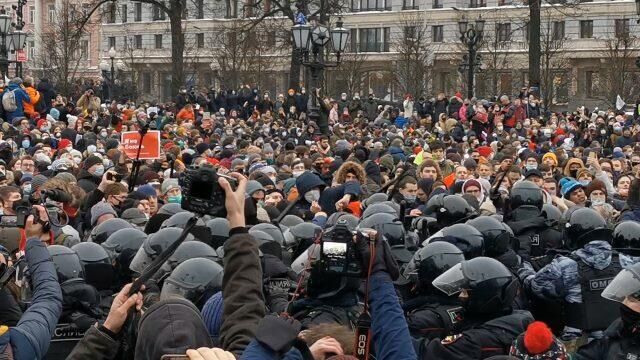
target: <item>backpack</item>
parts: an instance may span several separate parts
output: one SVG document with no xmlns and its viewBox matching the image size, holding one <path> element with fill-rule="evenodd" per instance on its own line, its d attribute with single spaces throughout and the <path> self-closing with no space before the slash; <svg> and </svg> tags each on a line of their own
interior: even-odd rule
<svg viewBox="0 0 640 360">
<path fill-rule="evenodd" d="M 10 90 L 12 91 L 5 91 L 3 95 L 2 96 L 2 105 L 5 111 L 10 112 L 16 111 L 17 109 L 17 105 L 16 101 L 15 90 Z"/>
</svg>

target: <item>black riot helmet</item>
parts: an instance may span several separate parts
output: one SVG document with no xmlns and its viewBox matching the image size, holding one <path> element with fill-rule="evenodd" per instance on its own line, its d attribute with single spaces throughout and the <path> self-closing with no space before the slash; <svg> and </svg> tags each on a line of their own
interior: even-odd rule
<svg viewBox="0 0 640 360">
<path fill-rule="evenodd" d="M 500 222 L 494 218 L 489 216 L 482 216 L 468 221 L 467 224 L 480 231 L 484 239 L 484 245 L 485 255 L 491 257 L 502 255 L 509 250 L 511 235 L 506 229 L 503 223 Z"/>
<path fill-rule="evenodd" d="M 304 223 L 303 219 L 299 217 L 294 215 L 289 214 L 284 216 L 282 220 L 281 219 L 280 224 L 289 228 L 299 224 Z"/>
<path fill-rule="evenodd" d="M 114 218 L 106 220 L 106 221 L 93 228 L 90 234 L 90 241 L 100 244 L 107 240 L 110 235 L 119 230 L 127 228 L 135 228 L 135 226 L 124 220 L 119 218 Z"/>
<path fill-rule="evenodd" d="M 73 246 L 71 249 L 77 253 L 85 272 L 85 279 L 88 284 L 92 285 L 98 290 L 106 290 L 112 288 L 115 275 L 115 271 L 112 265 L 110 257 L 106 250 L 100 245 L 90 242 L 83 242 Z"/>
<path fill-rule="evenodd" d="M 269 254 L 275 256 L 282 261 L 283 254 L 282 253 L 282 245 L 277 241 L 269 233 L 259 230 L 252 229 L 249 230 L 249 234 L 253 236 L 258 242 L 260 250 L 265 254 Z"/>
<path fill-rule="evenodd" d="M 420 216 L 412 219 L 411 229 L 415 231 L 419 237 L 420 241 L 424 241 L 425 240 L 432 235 L 436 233 L 439 229 L 436 218 L 427 216 Z"/>
<path fill-rule="evenodd" d="M 574 250 L 581 248 L 591 241 L 598 240 L 611 241 L 611 230 L 607 228 L 606 220 L 596 211 L 590 208 L 579 208 L 568 214 L 565 232 L 565 236 L 568 248 Z"/>
<path fill-rule="evenodd" d="M 422 294 L 433 294 L 435 289 L 432 284 L 433 280 L 446 271 L 457 264 L 465 260 L 464 255 L 461 250 L 454 245 L 450 243 L 442 241 L 437 241 L 429 244 L 418 250 L 414 255 L 405 272 L 408 278 L 413 278 L 414 273 L 419 292 Z"/>
<path fill-rule="evenodd" d="M 389 201 L 384 201 L 386 202 L 376 203 L 371 205 L 366 208 L 362 214 L 361 221 L 375 214 L 382 213 L 386 213 L 398 217 L 399 212 L 397 208 Z"/>
<path fill-rule="evenodd" d="M 557 226 L 560 222 L 562 218 L 562 214 L 560 210 L 555 206 L 551 204 L 544 204 L 542 207 L 542 214 L 550 225 L 553 226 Z"/>
<path fill-rule="evenodd" d="M 337 224 L 339 220 L 344 220 L 347 226 L 351 231 L 355 231 L 358 225 L 359 219 L 352 214 L 345 212 L 336 212 L 331 214 L 327 220 L 324 227 L 327 229 L 331 228 Z"/>
<path fill-rule="evenodd" d="M 321 227 L 312 223 L 305 222 L 289 228 L 286 238 L 287 246 L 294 249 L 292 256 L 293 259 L 297 258 L 304 251 L 316 240 L 316 233 L 322 231 Z"/>
<path fill-rule="evenodd" d="M 206 258 L 217 262 L 221 261 L 216 251 L 208 245 L 199 241 L 188 241 L 180 244 L 176 250 L 162 266 L 154 278 L 161 279 L 173 271 L 180 264 L 187 260 L 195 258 Z"/>
<path fill-rule="evenodd" d="M 541 210 L 544 203 L 544 197 L 541 188 L 529 181 L 519 181 L 511 188 L 510 199 L 511 209 L 514 210 L 522 206 L 531 206 L 535 207 L 539 210 Z"/>
<path fill-rule="evenodd" d="M 484 255 L 484 241 L 482 233 L 470 225 L 466 224 L 455 224 L 442 229 L 426 241 L 429 243 L 439 241 L 449 242 L 457 247 L 464 253 L 465 259 L 471 259 Z"/>
<path fill-rule="evenodd" d="M 131 262 L 129 267 L 134 272 L 141 274 L 146 267 L 166 249 L 174 242 L 178 239 L 182 232 L 182 229 L 176 228 L 167 228 L 159 230 L 155 233 L 149 235 L 149 236 L 142 245 Z M 190 233 L 184 241 L 192 241 L 194 238 Z"/>
<path fill-rule="evenodd" d="M 61 284 L 71 279 L 84 278 L 84 270 L 77 253 L 68 247 L 60 245 L 49 245 L 47 249 L 51 257 L 55 267 L 58 278 L 58 282 Z"/>
<path fill-rule="evenodd" d="M 509 310 L 518 291 L 518 283 L 510 270 L 497 260 L 486 257 L 479 257 L 463 261 L 436 278 L 432 285 L 450 296 L 460 292 L 466 290 L 468 297 L 464 303 L 465 310 L 472 314 L 495 314 Z"/>
<path fill-rule="evenodd" d="M 431 198 L 427 203 L 427 211 L 435 214 L 439 226 L 442 228 L 455 224 L 462 223 L 476 216 L 477 214 L 474 208 L 463 198 L 457 195 L 451 195 L 441 194 Z"/>
<path fill-rule="evenodd" d="M 173 215 L 167 219 L 161 224 L 160 229 L 171 227 L 179 228 L 184 229 L 187 223 L 190 219 L 194 217 L 194 214 L 190 212 L 180 212 Z M 191 229 L 189 233 L 193 235 L 197 239 L 210 245 L 211 239 L 211 232 L 210 228 L 206 226 L 204 221 L 202 219 L 198 218 L 195 225 Z"/>
<path fill-rule="evenodd" d="M 161 293 L 161 299 L 166 299 L 173 296 L 177 296 L 182 297 L 190 301 L 200 309 L 212 295 L 221 290 L 223 277 L 223 267 L 212 260 L 203 258 L 194 258 L 185 261 L 176 267 L 165 280 Z"/>
<path fill-rule="evenodd" d="M 111 258 L 113 260 L 125 250 L 133 250 L 137 251 L 142 245 L 147 238 L 147 234 L 140 230 L 135 228 L 125 228 L 117 231 L 111 234 L 101 245 L 107 252 Z"/>
<path fill-rule="evenodd" d="M 229 237 L 230 226 L 228 220 L 225 218 L 214 218 L 206 222 L 206 226 L 210 229 L 212 246 L 215 248 L 221 247 Z"/>
<path fill-rule="evenodd" d="M 405 246 L 405 230 L 402 222 L 397 219 L 397 216 L 384 213 L 379 213 L 362 220 L 359 225 L 360 228 L 372 228 L 382 233 L 390 246 L 394 246 L 398 245 Z"/>
<path fill-rule="evenodd" d="M 281 246 L 285 243 L 283 232 L 278 226 L 268 223 L 261 223 L 251 227 L 251 230 L 261 231 L 269 234 L 273 241 L 278 242 Z"/>
<path fill-rule="evenodd" d="M 618 251 L 627 255 L 636 256 L 640 256 L 640 223 L 633 221 L 623 221 L 616 225 L 613 232 L 612 247 Z"/>
</svg>

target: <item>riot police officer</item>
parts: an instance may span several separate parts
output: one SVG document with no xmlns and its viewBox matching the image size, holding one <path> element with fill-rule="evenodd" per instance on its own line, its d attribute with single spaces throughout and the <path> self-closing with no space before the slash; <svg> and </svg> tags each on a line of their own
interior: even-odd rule
<svg viewBox="0 0 640 360">
<path fill-rule="evenodd" d="M 134 256 L 147 238 L 147 235 L 141 230 L 134 228 L 125 228 L 112 233 L 102 245 L 110 256 L 115 273 L 114 286 L 114 291 L 117 291 L 132 280 L 132 273 L 129 266 Z"/>
<path fill-rule="evenodd" d="M 580 348 L 575 355 L 575 359 L 582 360 L 617 359 L 640 359 L 640 300 L 638 296 L 640 292 L 640 264 L 636 264 L 621 271 L 602 292 L 602 297 L 619 303 L 619 317 L 608 327 L 603 338 L 594 340 Z"/>
<path fill-rule="evenodd" d="M 466 224 L 455 224 L 442 229 L 425 241 L 423 245 L 434 242 L 443 241 L 451 243 L 460 249 L 464 253 L 465 259 L 469 260 L 470 259 L 484 255 L 484 241 L 482 233 L 470 225 Z"/>
<path fill-rule="evenodd" d="M 224 242 L 229 238 L 229 232 L 230 228 L 228 220 L 225 218 L 214 218 L 206 222 L 206 226 L 209 227 L 211 234 L 211 244 L 214 249 L 218 249 L 219 247 L 223 246 Z"/>
<path fill-rule="evenodd" d="M 614 229 L 613 235 L 612 246 L 619 254 L 620 260 L 623 267 L 626 268 L 637 262 L 640 256 L 640 223 L 633 221 L 623 221 L 618 223 Z"/>
<path fill-rule="evenodd" d="M 464 222 L 474 217 L 478 214 L 465 199 L 457 195 L 440 194 L 433 197 L 427 202 L 426 209 L 428 214 L 435 214 L 438 225 L 442 228 L 452 225 Z"/>
<path fill-rule="evenodd" d="M 180 296 L 190 301 L 201 310 L 208 299 L 222 288 L 223 270 L 222 266 L 209 259 L 201 258 L 194 258 L 185 261 L 176 267 L 165 281 L 160 296 L 162 300 L 172 296 Z"/>
<path fill-rule="evenodd" d="M 100 291 L 109 290 L 112 288 L 115 278 L 115 272 L 108 253 L 103 247 L 95 243 L 87 242 L 82 242 L 71 247 L 71 250 L 76 252 L 84 269 L 85 279 L 87 283 L 93 286 Z"/>
<path fill-rule="evenodd" d="M 512 343 L 526 328 L 533 318 L 528 311 L 512 310 L 511 306 L 518 290 L 518 281 L 505 266 L 495 259 L 484 257 L 478 257 L 460 263 L 448 270 L 433 281 L 433 285 L 449 296 L 458 294 L 463 305 L 465 316 L 465 330 L 460 333 L 446 337 L 442 339 L 424 340 L 416 344 L 416 349 L 420 359 L 452 359 L 485 358 L 496 355 L 506 355 Z"/>
<path fill-rule="evenodd" d="M 100 244 L 107 240 L 110 235 L 119 230 L 127 228 L 135 228 L 135 226 L 124 220 L 119 218 L 112 218 L 104 222 L 93 228 L 90 234 L 89 240 L 96 243 Z"/>
<path fill-rule="evenodd" d="M 431 285 L 433 280 L 452 267 L 465 260 L 462 251 L 452 244 L 442 241 L 437 241 L 427 245 L 416 252 L 409 264 L 405 269 L 405 277 L 415 280 L 415 286 L 418 296 L 405 302 L 403 309 L 406 314 L 407 323 L 412 336 L 428 339 L 441 338 L 458 332 L 458 326 L 463 318 L 463 308 L 457 296 L 448 296 Z"/>
<path fill-rule="evenodd" d="M 513 231 L 515 236 L 518 240 L 518 247 L 517 252 L 524 260 L 529 261 L 534 267 L 534 269 L 538 269 L 545 265 L 549 260 L 546 259 L 547 250 L 552 249 L 557 249 L 562 247 L 562 234 L 553 228 L 557 225 L 547 220 L 542 213 L 542 209 L 544 201 L 542 190 L 532 182 L 528 181 L 522 181 L 515 184 L 511 190 L 510 199 L 510 210 L 505 216 L 505 222 Z"/>
<path fill-rule="evenodd" d="M 180 244 L 176 250 L 162 266 L 154 276 L 155 279 L 163 280 L 167 276 L 178 266 L 185 261 L 194 258 L 204 258 L 212 260 L 221 264 L 221 260 L 215 250 L 205 243 L 198 241 L 187 241 Z"/>
<path fill-rule="evenodd" d="M 139 249 L 128 267 L 136 274 L 141 274 L 146 267 L 153 262 L 153 260 L 159 256 L 163 251 L 181 235 L 183 229 L 175 228 L 164 228 L 152 234 L 147 238 Z M 185 241 L 191 241 L 195 238 L 189 233 Z"/>
<path fill-rule="evenodd" d="M 560 300 L 558 305 L 562 307 L 566 327 L 563 336 L 563 340 L 572 340 L 581 336 L 583 331 L 590 332 L 593 337 L 601 336 L 600 330 L 605 330 L 617 316 L 617 308 L 615 304 L 602 298 L 601 293 L 608 284 L 622 269 L 619 257 L 611 248 L 611 232 L 607 227 L 606 222 L 598 212 L 589 208 L 578 208 L 569 215 L 566 229 L 567 245 L 572 252 L 566 256 L 557 256 L 546 266 L 536 273 L 530 265 L 525 262 L 518 274 L 525 287 L 538 298 L 550 300 Z"/>
<path fill-rule="evenodd" d="M 489 216 L 481 216 L 467 222 L 467 224 L 478 230 L 482 234 L 484 241 L 484 247 L 485 255 L 496 259 L 505 265 L 515 275 L 520 265 L 520 257 L 515 253 L 511 247 L 511 235 L 507 230 L 505 225 L 494 218 Z"/>
</svg>

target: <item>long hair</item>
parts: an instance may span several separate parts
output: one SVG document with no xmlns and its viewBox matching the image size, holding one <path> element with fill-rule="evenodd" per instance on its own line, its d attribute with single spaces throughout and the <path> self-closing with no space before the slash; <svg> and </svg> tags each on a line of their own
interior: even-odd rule
<svg viewBox="0 0 640 360">
<path fill-rule="evenodd" d="M 628 192 L 627 203 L 630 208 L 640 207 L 640 179 L 634 179 L 631 183 L 630 187 Z"/>
</svg>

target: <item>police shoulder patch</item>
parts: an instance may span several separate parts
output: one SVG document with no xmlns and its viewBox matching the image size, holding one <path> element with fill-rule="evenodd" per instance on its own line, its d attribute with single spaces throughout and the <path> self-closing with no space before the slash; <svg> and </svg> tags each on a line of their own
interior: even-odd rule
<svg viewBox="0 0 640 360">
<path fill-rule="evenodd" d="M 447 345 L 451 344 L 455 342 L 463 336 L 462 334 L 458 334 L 454 335 L 451 335 L 444 338 L 441 342 L 442 345 Z"/>
</svg>

